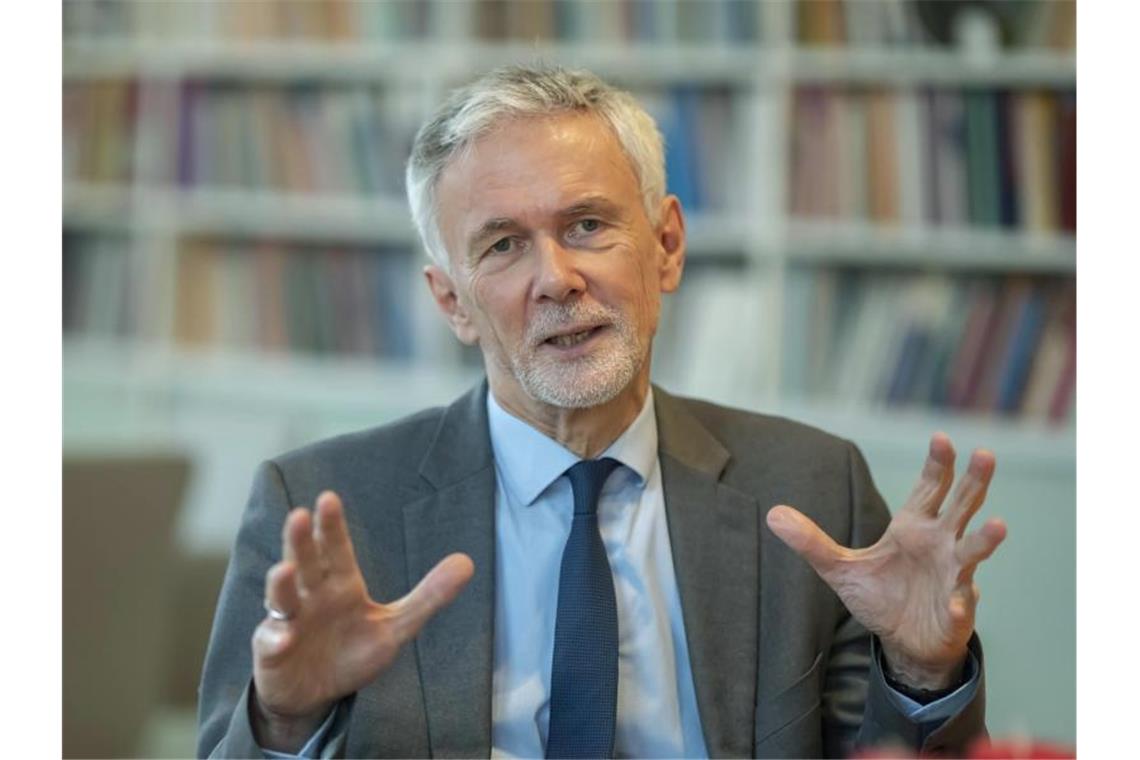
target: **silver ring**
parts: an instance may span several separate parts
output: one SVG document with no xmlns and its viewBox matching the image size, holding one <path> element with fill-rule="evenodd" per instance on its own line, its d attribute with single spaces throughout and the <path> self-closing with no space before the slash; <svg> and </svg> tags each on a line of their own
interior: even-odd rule
<svg viewBox="0 0 1140 760">
<path fill-rule="evenodd" d="M 268 599 L 264 599 L 263 604 L 264 608 L 270 618 L 277 621 L 289 621 L 292 617 L 292 616 L 272 606 Z"/>
</svg>

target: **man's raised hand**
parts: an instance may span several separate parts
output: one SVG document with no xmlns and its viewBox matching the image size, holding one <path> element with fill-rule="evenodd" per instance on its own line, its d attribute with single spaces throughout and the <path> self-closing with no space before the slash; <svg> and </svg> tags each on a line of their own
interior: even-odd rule
<svg viewBox="0 0 1140 760">
<path fill-rule="evenodd" d="M 877 543 L 863 550 L 840 547 L 809 518 L 789 506 L 774 506 L 767 514 L 768 525 L 779 538 L 803 557 L 837 594 L 854 617 L 880 638 L 892 676 L 914 688 L 943 689 L 958 680 L 972 631 L 979 592 L 972 579 L 977 565 L 991 555 L 1007 534 L 1003 521 L 991 518 L 973 532 L 965 533 L 968 522 L 982 505 L 996 465 L 993 454 L 985 450 L 975 451 L 947 506 L 942 507 L 954 478 L 954 450 L 948 437 L 939 433 L 932 437 L 927 459 L 916 487 Z"/>
<path fill-rule="evenodd" d="M 252 638 L 255 700 L 253 710 L 255 735 L 263 748 L 297 752 L 338 700 L 364 687 L 393 663 L 402 645 L 411 640 L 434 614 L 455 599 L 474 573 L 473 563 L 465 554 L 452 554 L 441 561 L 405 597 L 385 605 L 371 600 L 354 554 L 339 496 L 327 490 L 318 497 L 314 516 L 304 508 L 293 509 L 287 517 L 283 532 L 283 559 L 268 571 L 265 591 L 266 617 L 257 627 Z"/>
</svg>

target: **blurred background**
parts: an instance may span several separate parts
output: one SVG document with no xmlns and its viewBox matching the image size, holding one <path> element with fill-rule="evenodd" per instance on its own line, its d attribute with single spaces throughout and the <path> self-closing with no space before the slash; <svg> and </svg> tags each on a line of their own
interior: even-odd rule
<svg viewBox="0 0 1140 760">
<path fill-rule="evenodd" d="M 317 438 L 379 424 L 459 395 L 482 375 L 478 353 L 461 348 L 438 318 L 419 273 L 424 263 L 403 197 L 403 165 L 417 125 L 448 90 L 500 63 L 540 61 L 586 67 L 637 93 L 657 118 L 667 141 L 668 185 L 683 201 L 691 238 L 685 285 L 668 301 L 654 355 L 654 379 L 670 390 L 806 420 L 859 443 L 889 504 L 901 505 L 919 471 L 931 432 L 946 430 L 963 453 L 979 445 L 995 450 L 999 467 L 985 511 L 1008 519 L 1011 537 L 979 574 L 990 733 L 1075 743 L 1075 181 L 1076 75 L 1074 2 L 599 0 L 245 0 L 234 2 L 67 0 L 63 7 L 64 755 L 165 757 L 192 756 L 197 681 L 221 579 L 255 467 L 263 459 Z"/>
</svg>

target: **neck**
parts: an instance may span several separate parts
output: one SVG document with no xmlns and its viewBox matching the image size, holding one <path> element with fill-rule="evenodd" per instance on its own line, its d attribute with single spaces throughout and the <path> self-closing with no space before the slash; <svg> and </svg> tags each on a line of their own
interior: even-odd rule
<svg viewBox="0 0 1140 760">
<path fill-rule="evenodd" d="M 602 405 L 586 408 L 567 408 L 552 406 L 535 400 L 524 392 L 511 392 L 515 388 L 506 388 L 493 377 L 488 379 L 495 399 L 504 410 L 522 420 L 584 459 L 592 459 L 607 449 L 633 422 L 643 407 L 649 392 L 649 361 L 645 366 L 619 395 Z"/>
</svg>

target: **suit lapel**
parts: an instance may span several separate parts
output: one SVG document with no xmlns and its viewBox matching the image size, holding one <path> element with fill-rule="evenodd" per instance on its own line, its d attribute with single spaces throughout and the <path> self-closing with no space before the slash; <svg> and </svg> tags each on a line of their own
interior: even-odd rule
<svg viewBox="0 0 1140 760">
<path fill-rule="evenodd" d="M 432 757 L 486 757 L 490 754 L 494 607 L 494 528 L 495 476 L 485 406 L 485 382 L 448 408 L 420 469 L 421 476 L 437 490 L 404 506 L 404 526 L 408 582 L 414 585 L 440 560 L 452 552 L 465 552 L 475 564 L 475 576 L 457 600 L 426 625 L 414 644 L 425 704 Z"/>
<path fill-rule="evenodd" d="M 759 511 L 754 499 L 718 482 L 731 455 L 677 399 L 654 387 L 662 477 L 671 546 L 701 722 L 710 756 L 750 756 L 753 748 L 757 658 L 759 537 Z"/>
<path fill-rule="evenodd" d="M 754 735 L 758 609 L 759 513 L 755 500 L 718 482 L 731 455 L 679 401 L 655 386 L 660 461 L 671 545 L 702 728 L 710 756 L 751 755 Z M 475 577 L 456 601 L 426 625 L 415 643 L 432 757 L 486 757 L 490 754 L 494 618 L 494 514 L 495 472 L 487 424 L 484 382 L 447 409 L 419 472 L 432 491 L 407 503 L 403 510 L 408 584 L 414 586 L 440 559 L 457 550 L 468 554 L 475 563 Z"/>
</svg>

